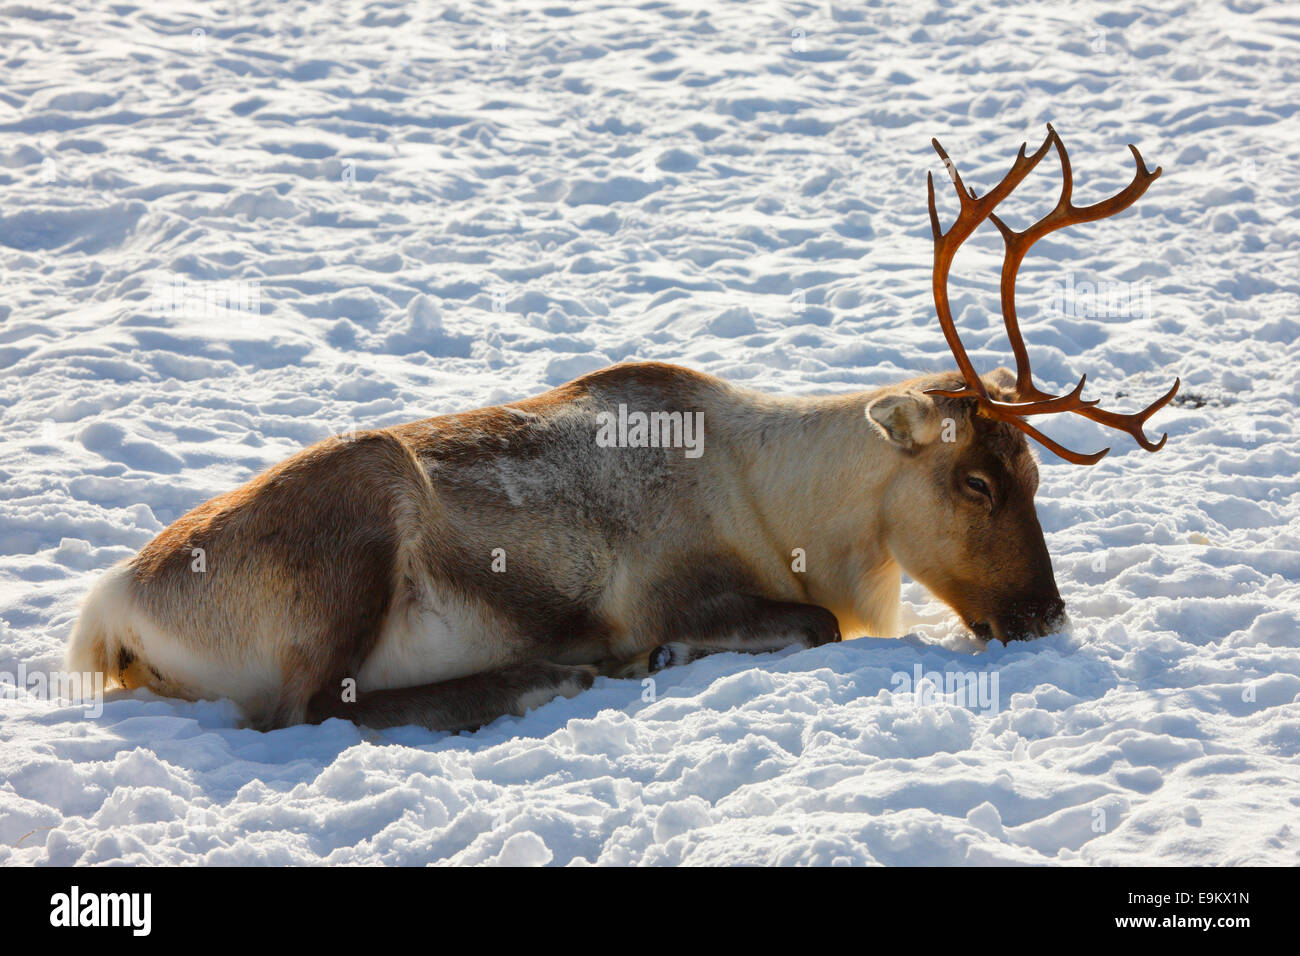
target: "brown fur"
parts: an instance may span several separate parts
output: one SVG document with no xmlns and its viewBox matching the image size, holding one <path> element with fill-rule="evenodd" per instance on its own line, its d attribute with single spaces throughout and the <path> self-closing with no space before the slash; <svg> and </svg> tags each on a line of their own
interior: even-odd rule
<svg viewBox="0 0 1300 956">
<path fill-rule="evenodd" d="M 613 674 L 643 673 L 684 653 L 654 654 L 660 646 L 757 651 L 840 640 L 841 627 L 853 634 L 892 632 L 900 564 L 958 610 L 969 624 L 1005 639 L 1042 632 L 1060 605 L 1032 504 L 1038 473 L 1020 432 L 972 415 L 969 401 L 918 397 L 922 388 L 952 383 L 952 376 L 933 376 L 874 393 L 823 399 L 772 399 L 686 369 L 651 363 L 611 367 L 530 399 L 319 443 L 177 520 L 94 592 L 71 643 L 70 656 L 104 670 L 122 685 L 187 697 L 231 695 L 262 729 L 339 715 L 384 725 L 411 720 L 447 730 L 475 725 L 548 693 L 569 693 L 590 682 L 587 667 Z M 707 443 L 699 459 L 672 448 L 597 448 L 593 422 L 622 403 L 632 410 L 703 413 Z M 995 494 L 989 503 L 962 485 L 969 472 L 985 475 Z M 886 427 L 870 417 L 885 399 L 896 404 Z M 958 441 L 934 440 L 943 419 L 953 419 Z M 806 552 L 808 570 L 794 570 L 791 554 Z M 205 554 L 206 571 L 193 570 L 195 549 Z M 356 703 L 344 703 L 349 681 L 359 688 Z M 994 373 L 989 387 L 1006 389 L 1005 375 Z"/>
</svg>

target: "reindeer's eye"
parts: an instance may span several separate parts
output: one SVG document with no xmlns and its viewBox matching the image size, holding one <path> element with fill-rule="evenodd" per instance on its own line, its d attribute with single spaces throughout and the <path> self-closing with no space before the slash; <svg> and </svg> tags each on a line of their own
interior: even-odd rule
<svg viewBox="0 0 1300 956">
<path fill-rule="evenodd" d="M 991 500 L 992 498 L 991 492 L 986 482 L 977 476 L 971 475 L 966 478 L 966 483 L 967 487 Z"/>
</svg>

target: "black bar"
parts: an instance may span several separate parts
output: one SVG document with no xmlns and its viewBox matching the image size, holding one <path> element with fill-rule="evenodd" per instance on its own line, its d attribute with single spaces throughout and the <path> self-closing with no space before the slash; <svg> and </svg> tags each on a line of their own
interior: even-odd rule
<svg viewBox="0 0 1300 956">
<path fill-rule="evenodd" d="M 273 868 L 8 868 L 0 871 L 7 930 L 59 939 L 188 942 L 210 945 L 320 942 L 336 948 L 354 939 L 369 946 L 397 945 L 396 928 L 474 938 L 486 930 L 495 947 L 514 933 L 548 946 L 548 929 L 567 921 L 589 946 L 643 932 L 667 945 L 691 945 L 691 926 L 712 926 L 732 941 L 757 939 L 778 926 L 877 945 L 885 940 L 1006 944 L 1104 940 L 1183 945 L 1196 937 L 1229 946 L 1245 942 L 1256 929 L 1278 939 L 1295 927 L 1294 869 L 1098 869 L 1074 868 L 773 870 L 760 868 L 596 873 L 588 868 L 547 873 L 489 869 Z M 148 935 L 137 935 L 132 927 L 51 926 L 60 895 L 70 902 L 73 885 L 82 904 L 96 894 L 150 894 Z M 1208 928 L 1185 921 L 1210 919 Z"/>
</svg>

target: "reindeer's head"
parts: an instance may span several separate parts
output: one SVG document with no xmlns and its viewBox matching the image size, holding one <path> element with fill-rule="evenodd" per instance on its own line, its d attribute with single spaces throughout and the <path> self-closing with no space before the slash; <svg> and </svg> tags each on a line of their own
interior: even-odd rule
<svg viewBox="0 0 1300 956">
<path fill-rule="evenodd" d="M 1025 254 L 1037 239 L 1067 225 L 1101 219 L 1124 210 L 1141 196 L 1162 170 L 1148 171 L 1136 147 L 1130 146 L 1138 167 L 1132 183 L 1114 197 L 1082 208 L 1072 204 L 1072 176 L 1068 154 L 1050 124 L 1046 141 L 1031 157 L 1023 147 L 1005 178 L 982 198 L 966 187 L 937 140 L 932 143 L 950 172 L 961 205 L 958 217 L 946 234 L 940 230 L 932 176 L 929 182 L 929 207 L 935 246 L 933 285 L 936 311 L 961 376 L 917 381 L 871 402 L 866 413 L 898 450 L 912 458 L 912 467 L 897 469 L 886 494 L 892 551 L 902 567 L 957 610 L 978 635 L 1006 640 L 1040 635 L 1050 631 L 1064 612 L 1033 503 L 1039 475 L 1023 435 L 1028 435 L 1065 460 L 1078 464 L 1095 464 L 1109 449 L 1086 455 L 1066 449 L 1026 422 L 1028 416 L 1069 411 L 1127 433 L 1150 452 L 1160 450 L 1168 435 L 1153 443 L 1143 432 L 1143 423 L 1175 396 L 1180 382 L 1144 410 L 1128 415 L 1107 411 L 1081 397 L 1086 375 L 1071 392 L 1058 396 L 1042 391 L 1034 383 L 1015 308 L 1015 277 Z M 1002 368 L 981 379 L 963 347 L 950 310 L 946 284 L 953 257 L 962 242 L 987 218 L 1002 234 L 1006 248 L 1001 278 L 1002 314 L 1017 366 L 1016 374 Z M 1054 146 L 1062 164 L 1063 190 L 1055 208 L 1038 222 L 1017 233 L 992 212 Z"/>
<path fill-rule="evenodd" d="M 866 409 L 869 419 L 905 460 L 892 473 L 880 504 L 891 518 L 886 523 L 890 553 L 909 574 L 952 607 L 979 638 L 1009 640 L 1046 635 L 1058 626 L 1064 610 L 1034 505 L 1039 470 L 1023 434 L 1008 424 L 981 417 L 974 401 L 927 394 L 927 390 L 959 388 L 961 377 L 948 373 L 909 382 L 873 400 Z M 1014 401 L 1014 375 L 1005 368 L 984 377 L 982 385 L 999 400 Z"/>
</svg>

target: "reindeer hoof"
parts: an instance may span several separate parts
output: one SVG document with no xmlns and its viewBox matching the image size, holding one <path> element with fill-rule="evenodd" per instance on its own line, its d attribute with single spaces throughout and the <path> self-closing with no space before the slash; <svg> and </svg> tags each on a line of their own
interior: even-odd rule
<svg viewBox="0 0 1300 956">
<path fill-rule="evenodd" d="M 838 621 L 834 614 L 828 610 L 819 606 L 810 606 L 809 611 L 810 619 L 806 628 L 806 637 L 805 646 L 816 647 L 829 643 L 837 643 L 842 641 L 842 636 L 839 628 Z"/>
<path fill-rule="evenodd" d="M 651 651 L 649 657 L 649 669 L 650 673 L 658 672 L 671 664 L 673 656 L 671 648 L 667 645 L 661 645 Z"/>
</svg>

